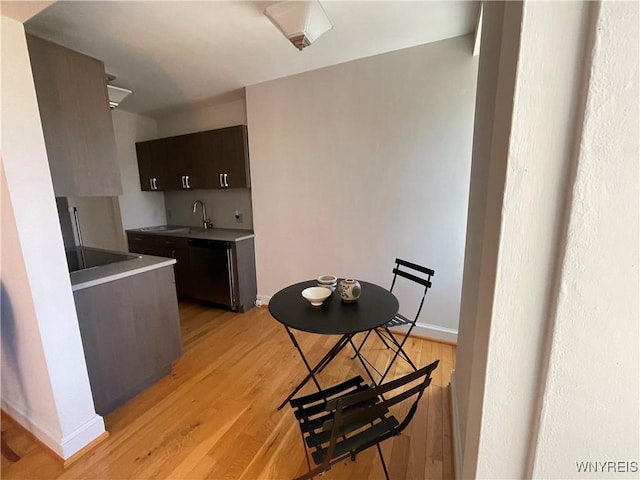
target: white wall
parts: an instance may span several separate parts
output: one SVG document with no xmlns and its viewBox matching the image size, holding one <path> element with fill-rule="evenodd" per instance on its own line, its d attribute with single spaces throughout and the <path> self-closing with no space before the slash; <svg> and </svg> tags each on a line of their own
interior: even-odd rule
<svg viewBox="0 0 640 480">
<path fill-rule="evenodd" d="M 118 201 L 121 220 L 121 230 L 151 226 L 166 224 L 164 197 L 162 192 L 141 191 L 135 143 L 155 138 L 157 137 L 157 126 L 154 119 L 114 109 L 112 112 L 117 154 L 123 186 L 123 194 L 118 197 Z"/>
<path fill-rule="evenodd" d="M 459 471 L 465 454 L 467 464 L 474 464 L 477 451 L 464 452 L 465 439 L 478 439 L 480 432 L 480 422 L 467 422 L 468 417 L 479 419 L 483 404 L 483 392 L 487 354 L 486 338 L 489 332 L 496 274 L 502 205 L 510 132 L 504 125 L 510 124 L 515 82 L 515 70 L 518 54 L 522 4 L 518 2 L 486 2 L 484 6 L 481 53 L 478 78 L 473 147 L 462 294 L 456 368 L 452 389 L 454 417 L 454 436 Z"/>
<path fill-rule="evenodd" d="M 368 58 L 247 87 L 247 106 L 252 175 L 252 196 L 256 237 L 258 294 L 268 297 L 288 284 L 326 274 L 355 277 L 389 287 L 394 258 L 399 257 L 429 266 L 437 272 L 420 321 L 456 332 L 458 321 L 468 194 L 477 61 L 472 55 L 472 38 L 465 36 Z M 415 293 L 401 289 L 397 293 L 407 315 L 415 313 Z"/>
<path fill-rule="evenodd" d="M 27 416 L 51 437 L 55 437 L 60 428 L 44 352 L 40 337 L 33 296 L 32 296 L 14 214 L 4 173 L 4 164 L 2 170 L 1 199 L 2 217 L 0 266 L 2 275 L 0 304 L 1 310 L 1 348 L 2 367 L 1 374 L 3 403 L 13 405 Z"/>
<path fill-rule="evenodd" d="M 190 108 L 182 111 L 156 116 L 158 137 L 165 137 L 219 128 L 236 125 L 246 125 L 247 121 L 246 106 L 244 95 L 240 93 L 240 98 L 217 104 L 206 106 Z"/>
<path fill-rule="evenodd" d="M 506 35 L 500 42 L 505 61 L 495 61 L 496 52 L 488 52 L 483 38 L 480 73 L 489 54 L 492 69 L 497 69 L 498 94 L 483 107 L 494 110 L 492 141 L 509 135 L 507 150 L 493 148 L 488 175 L 472 176 L 472 190 L 487 190 L 486 210 L 470 209 L 470 215 L 485 215 L 481 252 L 468 245 L 466 267 L 479 261 L 480 273 L 465 267 L 463 313 L 472 317 L 462 319 L 456 374 L 457 407 L 468 405 L 459 419 L 466 419 L 461 477 L 466 478 L 583 478 L 585 473 L 578 472 L 576 462 L 624 462 L 636 462 L 636 471 L 592 470 L 592 477 L 637 478 L 639 457 L 638 324 L 638 4 L 610 2 L 602 5 L 603 15 L 597 16 L 600 3 L 524 3 L 521 23 L 512 15 L 519 6 L 484 5 L 487 34 Z M 500 83 L 508 87 L 515 71 L 516 77 L 512 110 Z M 491 28 L 492 16 L 504 13 L 504 28 Z M 499 217 L 499 236 L 486 231 Z M 518 48 L 517 65 L 510 61 L 510 48 Z M 479 86 L 478 106 L 483 95 L 492 96 Z M 498 204 L 490 199 L 494 194 L 502 197 Z M 466 388 L 457 387 L 465 378 Z"/>
<path fill-rule="evenodd" d="M 2 148 L 4 178 L 2 184 L 2 408 L 62 458 L 67 458 L 104 433 L 104 422 L 95 412 L 84 357 L 48 164 L 23 25 L 2 15 L 1 33 Z"/>
<path fill-rule="evenodd" d="M 640 396 L 638 368 L 640 364 L 639 312 L 640 296 L 639 263 L 639 184 L 640 132 L 639 42 L 640 6 L 637 2 L 603 2 L 595 28 L 598 35 L 594 47 L 584 118 L 580 126 L 577 166 L 571 192 L 571 203 L 558 288 L 557 304 L 553 320 L 553 332 L 533 472 L 536 478 L 585 478 L 576 470 L 575 461 L 636 461 L 636 470 L 616 477 L 638 478 L 640 470 Z M 609 464 L 600 476 L 612 476 Z"/>
</svg>

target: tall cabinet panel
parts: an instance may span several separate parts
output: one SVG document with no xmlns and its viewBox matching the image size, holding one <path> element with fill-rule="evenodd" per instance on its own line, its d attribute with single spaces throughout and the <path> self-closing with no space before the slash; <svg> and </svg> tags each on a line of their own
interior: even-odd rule
<svg viewBox="0 0 640 480">
<path fill-rule="evenodd" d="M 28 34 L 27 41 L 45 141 L 54 188 L 55 196 L 114 196 L 123 193 L 116 153 L 114 131 L 109 108 L 105 71 L 103 62 Z"/>
</svg>

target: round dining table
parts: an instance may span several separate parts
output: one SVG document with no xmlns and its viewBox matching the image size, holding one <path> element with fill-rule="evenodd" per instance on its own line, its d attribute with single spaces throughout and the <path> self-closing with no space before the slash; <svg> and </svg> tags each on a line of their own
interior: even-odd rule
<svg viewBox="0 0 640 480">
<path fill-rule="evenodd" d="M 328 365 L 347 344 L 351 344 L 357 357 L 374 385 L 374 380 L 366 364 L 352 342 L 352 337 L 359 332 L 365 332 L 380 327 L 389 321 L 398 313 L 399 303 L 395 296 L 386 289 L 370 282 L 360 281 L 361 294 L 358 300 L 352 303 L 343 302 L 337 290 L 332 293 L 320 306 L 313 306 L 300 293 L 306 288 L 316 286 L 316 280 L 310 280 L 291 285 L 277 292 L 269 301 L 269 313 L 284 326 L 294 346 L 300 355 L 309 373 L 280 405 L 278 409 L 282 408 L 309 380 L 313 380 L 317 388 L 321 390 L 316 375 Z M 314 367 L 310 366 L 291 329 L 317 334 L 330 335 L 340 335 L 340 339 Z"/>
</svg>

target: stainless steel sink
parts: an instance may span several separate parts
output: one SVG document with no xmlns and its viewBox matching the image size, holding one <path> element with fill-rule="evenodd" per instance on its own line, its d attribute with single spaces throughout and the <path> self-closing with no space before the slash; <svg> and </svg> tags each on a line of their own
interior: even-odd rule
<svg viewBox="0 0 640 480">
<path fill-rule="evenodd" d="M 212 230 L 211 228 L 205 230 L 203 227 L 174 226 L 168 225 L 163 226 L 156 226 L 140 228 L 139 231 L 146 232 L 151 232 L 174 233 L 206 233 Z"/>
<path fill-rule="evenodd" d="M 149 227 L 141 228 L 140 231 L 161 232 L 172 233 L 187 232 L 191 231 L 189 227 L 185 227 L 163 226 L 155 226 L 153 227 Z"/>
</svg>

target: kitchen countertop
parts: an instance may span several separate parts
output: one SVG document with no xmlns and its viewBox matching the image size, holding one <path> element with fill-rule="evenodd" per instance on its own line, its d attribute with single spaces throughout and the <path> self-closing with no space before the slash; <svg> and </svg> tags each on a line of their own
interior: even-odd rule
<svg viewBox="0 0 640 480">
<path fill-rule="evenodd" d="M 137 258 L 117 262 L 76 271 L 70 273 L 72 287 L 72 291 L 80 290 L 141 273 L 152 270 L 172 265 L 176 263 L 175 259 L 136 254 L 126 254 L 129 255 L 135 255 Z M 124 253 L 105 250 L 102 251 L 114 253 Z"/>
<path fill-rule="evenodd" d="M 165 225 L 161 226 L 147 227 L 136 229 L 132 229 L 126 230 L 126 232 L 178 237 L 200 239 L 204 239 L 224 241 L 231 241 L 235 242 L 255 237 L 254 232 L 247 230 L 213 228 L 205 230 L 200 227 L 194 227 L 174 225 Z"/>
</svg>

